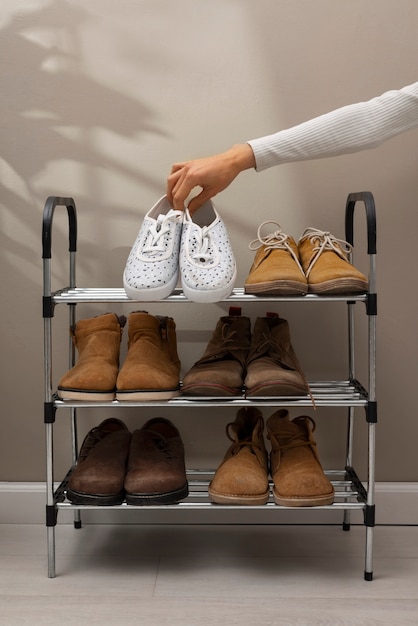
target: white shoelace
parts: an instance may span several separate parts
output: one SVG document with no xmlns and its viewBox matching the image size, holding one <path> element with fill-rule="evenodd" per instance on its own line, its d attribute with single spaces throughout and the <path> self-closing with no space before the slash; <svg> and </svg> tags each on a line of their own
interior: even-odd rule
<svg viewBox="0 0 418 626">
<path fill-rule="evenodd" d="M 307 279 L 319 256 L 326 250 L 330 250 L 334 252 L 344 260 L 347 261 L 347 256 L 352 250 L 352 245 L 347 242 L 347 241 L 337 238 L 327 231 L 323 231 L 309 226 L 304 232 L 300 240 L 308 238 L 313 248 L 313 253 L 316 253 L 312 259 L 305 273 Z"/>
<path fill-rule="evenodd" d="M 196 239 L 196 249 L 191 256 L 193 259 L 205 262 L 211 258 L 211 254 L 209 250 L 210 243 L 210 239 L 209 230 L 205 225 L 199 229 L 196 229 L 193 233 Z"/>
<path fill-rule="evenodd" d="M 304 274 L 304 272 L 298 257 L 288 242 L 289 238 L 282 230 L 281 225 L 277 222 L 272 220 L 268 220 L 262 223 L 261 223 L 257 231 L 257 239 L 253 240 L 249 245 L 249 249 L 254 251 L 265 245 L 266 250 L 278 249 L 282 249 L 289 252 L 299 268 L 302 274 Z M 260 235 L 262 228 L 268 224 L 272 224 L 278 228 L 275 231 L 265 236 Z"/>
<path fill-rule="evenodd" d="M 165 250 L 164 239 L 165 235 L 169 232 L 170 228 L 169 222 L 181 216 L 182 212 L 171 209 L 167 214 L 159 214 L 154 224 L 149 225 L 147 240 L 143 248 L 144 253 L 157 254 Z"/>
</svg>

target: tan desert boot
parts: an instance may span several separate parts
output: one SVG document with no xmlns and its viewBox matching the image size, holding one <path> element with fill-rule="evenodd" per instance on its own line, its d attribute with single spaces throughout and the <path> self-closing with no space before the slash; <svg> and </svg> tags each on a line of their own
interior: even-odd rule
<svg viewBox="0 0 418 626">
<path fill-rule="evenodd" d="M 255 257 L 248 276 L 245 282 L 245 292 L 249 294 L 262 295 L 303 295 L 307 293 L 308 289 L 307 281 L 299 260 L 298 246 L 293 238 L 285 234 L 278 223 L 273 221 L 266 221 L 261 224 L 257 233 L 257 239 L 251 242 L 249 246 L 251 250 L 257 250 Z M 263 227 L 271 224 L 277 227 L 275 231 L 264 237 L 261 233 Z"/>
<path fill-rule="evenodd" d="M 116 383 L 116 399 L 122 401 L 137 401 L 168 400 L 178 395 L 180 386 L 179 380 L 180 370 L 180 362 L 177 351 L 176 330 L 175 322 L 171 317 L 155 316 L 151 315 L 146 312 L 132 312 L 128 318 L 128 350 L 126 358 L 120 370 Z"/>
<path fill-rule="evenodd" d="M 280 317 L 275 313 L 270 313 L 265 317 L 256 319 L 254 326 L 247 363 L 247 367 L 245 380 L 246 396 L 289 396 L 310 394 L 309 388 L 306 382 L 291 342 L 288 322 Z"/>
<path fill-rule="evenodd" d="M 271 443 L 270 470 L 274 482 L 273 495 L 274 500 L 278 505 L 294 507 L 301 506 L 315 506 L 332 504 L 334 499 L 334 488 L 324 473 L 318 456 L 317 447 L 312 435 L 315 428 L 315 423 L 310 417 L 301 416 L 290 421 L 287 409 L 280 409 L 267 420 L 267 436 Z"/>
<path fill-rule="evenodd" d="M 227 451 L 208 488 L 209 498 L 212 502 L 219 504 L 254 505 L 261 505 L 267 503 L 269 495 L 268 472 L 268 456 L 263 438 L 264 422 L 261 412 L 256 408 L 252 407 L 239 409 L 235 421 L 227 425 L 227 436 L 233 442 Z"/>
<path fill-rule="evenodd" d="M 187 395 L 212 396 L 233 396 L 242 394 L 243 384 L 243 375 L 250 342 L 251 323 L 248 317 L 241 316 L 241 309 L 237 307 L 231 307 L 228 316 L 221 317 L 217 324 L 212 336 L 203 355 L 186 374 L 183 379 L 182 394 Z"/>
<path fill-rule="evenodd" d="M 330 233 L 310 227 L 305 230 L 298 243 L 299 254 L 302 266 L 307 279 L 309 292 L 316 294 L 346 294 L 365 293 L 368 288 L 368 279 L 348 261 L 348 256 L 353 247 L 347 242 L 336 238 Z"/>
<path fill-rule="evenodd" d="M 116 382 L 119 366 L 119 359 L 120 345 L 122 332 L 126 319 L 113 313 L 110 313 L 79 321 L 70 330 L 73 343 L 78 353 L 78 360 L 74 367 L 67 372 L 60 380 L 58 384 L 58 396 L 63 399 L 89 401 L 110 401 L 114 399 Z"/>
</svg>

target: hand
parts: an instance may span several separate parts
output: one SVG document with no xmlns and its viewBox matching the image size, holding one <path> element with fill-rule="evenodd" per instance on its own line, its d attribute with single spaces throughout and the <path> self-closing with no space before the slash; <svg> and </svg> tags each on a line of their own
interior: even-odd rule
<svg viewBox="0 0 418 626">
<path fill-rule="evenodd" d="M 188 207 L 191 215 L 208 200 L 229 186 L 240 172 L 255 166 L 255 160 L 251 147 L 247 144 L 239 144 L 223 153 L 208 157 L 174 164 L 167 181 L 167 196 L 175 210 L 183 210 L 186 199 L 195 187 L 200 187 L 201 191 L 190 200 Z"/>
</svg>

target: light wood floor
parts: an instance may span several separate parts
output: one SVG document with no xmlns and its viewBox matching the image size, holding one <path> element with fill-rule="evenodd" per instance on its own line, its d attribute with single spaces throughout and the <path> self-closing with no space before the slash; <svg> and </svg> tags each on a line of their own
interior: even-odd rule
<svg viewBox="0 0 418 626">
<path fill-rule="evenodd" d="M 352 526 L 348 533 L 337 526 L 280 525 L 276 526 L 178 526 L 88 525 L 76 530 L 72 524 L 58 524 L 56 531 L 56 578 L 47 578 L 46 531 L 44 525 L 0 525 L 0 626 L 76 625 L 205 626 L 229 626 L 344 625 L 357 626 L 418 624 L 418 527 L 376 526 L 374 534 L 374 581 L 364 582 L 364 526 Z"/>
</svg>

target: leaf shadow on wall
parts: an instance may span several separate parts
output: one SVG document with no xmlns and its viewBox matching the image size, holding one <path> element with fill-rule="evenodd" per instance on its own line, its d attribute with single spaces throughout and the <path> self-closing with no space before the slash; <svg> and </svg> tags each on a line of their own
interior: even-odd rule
<svg viewBox="0 0 418 626">
<path fill-rule="evenodd" d="M 2 94 L 0 105 L 1 130 L 4 135 L 0 164 L 4 227 L 1 228 L 0 243 L 4 276 L 11 276 L 11 287 L 19 280 L 23 284 L 32 278 L 32 284 L 41 274 L 34 278 L 34 258 L 40 258 L 40 214 L 45 198 L 40 189 L 39 179 L 46 175 L 51 185 L 46 195 L 73 195 L 72 182 L 76 177 L 85 191 L 81 194 L 77 191 L 76 202 L 87 206 L 93 197 L 101 198 L 104 175 L 106 171 L 153 189 L 160 189 L 162 183 L 141 170 L 141 164 L 122 162 L 109 151 L 101 150 L 95 138 L 96 129 L 104 129 L 122 141 L 134 137 L 138 142 L 144 133 L 159 135 L 165 134 L 153 122 L 153 112 L 137 99 L 101 84 L 83 71 L 80 38 L 80 29 L 85 22 L 94 18 L 87 11 L 64 0 L 49 3 L 39 10 L 23 13 L 18 11 L 9 23 L 2 29 L 0 42 Z M 67 226 L 56 219 L 58 225 L 54 229 L 53 246 L 60 251 L 67 248 Z M 54 272 L 60 281 L 65 274 L 67 265 L 66 255 L 59 254 L 54 257 Z M 96 219 L 96 241 L 105 242 L 111 235 L 103 220 Z M 60 173 L 68 169 L 68 188 L 55 182 L 53 173 L 57 168 Z M 79 258 L 78 263 L 81 270 L 87 261 Z M 39 236 L 30 238 L 26 233 L 35 233 Z M 54 41 L 55 45 L 45 46 L 47 41 Z M 125 217 L 119 205 L 120 218 Z M 55 168 L 48 173 L 52 163 Z M 42 32 L 42 40 L 36 35 Z"/>
</svg>

